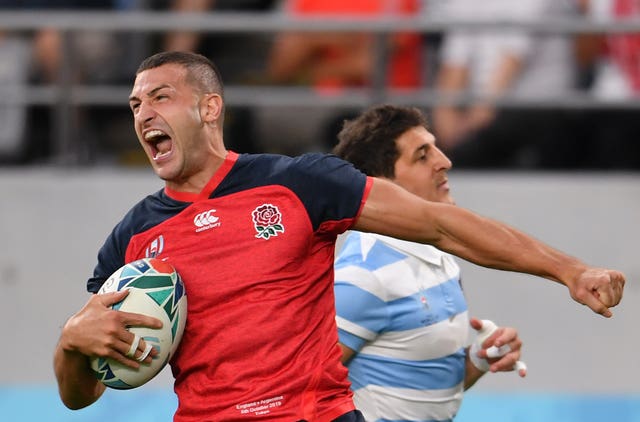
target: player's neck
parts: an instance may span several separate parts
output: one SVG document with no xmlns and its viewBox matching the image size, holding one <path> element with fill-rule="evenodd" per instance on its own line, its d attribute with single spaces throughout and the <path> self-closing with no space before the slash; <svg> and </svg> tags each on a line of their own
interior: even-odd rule
<svg viewBox="0 0 640 422">
<path fill-rule="evenodd" d="M 184 177 L 165 181 L 165 185 L 168 190 L 175 192 L 195 194 L 199 194 L 209 183 L 215 174 L 223 164 L 229 152 L 226 149 L 218 153 L 211 155 L 200 169 Z"/>
</svg>

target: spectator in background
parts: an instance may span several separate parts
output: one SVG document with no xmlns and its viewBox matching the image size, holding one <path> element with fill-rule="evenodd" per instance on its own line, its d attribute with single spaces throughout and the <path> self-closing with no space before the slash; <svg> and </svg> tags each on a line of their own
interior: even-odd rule
<svg viewBox="0 0 640 422">
<path fill-rule="evenodd" d="M 199 50 L 200 42 L 204 35 L 198 32 L 184 30 L 186 31 L 172 31 L 164 35 L 165 39 L 163 49 L 167 51 L 189 51 L 194 52 Z M 207 12 L 213 9 L 216 3 L 216 0 L 174 0 L 170 2 L 169 10 L 178 13 L 200 13 Z"/>
<path fill-rule="evenodd" d="M 64 33 L 58 29 L 45 26 L 33 32 L 4 32 L 0 38 L 0 85 L 10 90 L 9 97 L 16 93 L 21 98 L 26 97 L 25 90 L 29 83 L 38 84 L 56 84 L 63 78 L 76 82 L 91 83 L 107 83 L 129 78 L 130 70 L 122 66 L 127 53 L 115 33 L 106 31 L 90 31 L 70 32 L 68 39 L 69 74 L 62 74 L 64 67 L 63 59 Z M 52 130 L 55 126 L 51 107 L 25 104 L 13 105 L 2 104 L 0 110 L 0 125 L 3 129 L 0 138 L 0 158 L 17 163 L 49 159 L 52 152 Z M 0 10 L 66 11 L 121 10 L 136 0 L 0 0 Z M 74 114 L 73 135 L 81 148 L 102 134 L 101 130 L 89 133 L 89 127 L 96 127 L 95 122 L 85 124 L 91 113 Z M 1 148 L 8 143 L 12 143 L 11 151 Z M 101 121 L 105 120 L 105 113 L 101 113 Z"/>
<path fill-rule="evenodd" d="M 352 32 L 282 32 L 276 36 L 268 62 L 268 77 L 274 83 L 312 86 L 325 94 L 338 93 L 344 88 L 371 87 L 381 71 L 376 61 L 378 44 L 375 34 Z M 420 0 L 382 0 L 360 1 L 326 0 L 285 0 L 282 5 L 285 13 L 298 18 L 333 17 L 378 18 L 385 15 L 412 17 L 420 11 Z M 388 52 L 387 68 L 382 70 L 386 79 L 382 82 L 387 88 L 400 89 L 415 89 L 421 85 L 421 34 L 405 32 L 390 34 L 385 47 Z M 357 110 L 343 110 L 336 115 L 333 110 L 323 126 L 321 137 L 325 149 L 331 149 L 336 141 L 336 136 L 345 117 L 351 117 L 357 115 Z"/>
<path fill-rule="evenodd" d="M 118 53 L 118 42 L 115 33 L 104 31 L 83 31 L 74 33 L 70 39 L 70 53 L 73 57 L 73 79 L 91 82 L 99 82 L 112 81 L 120 76 L 129 69 L 118 69 L 122 58 Z M 33 38 L 36 78 L 38 82 L 50 83 L 58 80 L 61 66 L 63 37 L 63 33 L 57 29 L 45 27 L 36 33 Z M 24 2 L 30 4 L 29 9 L 84 11 L 119 10 L 125 6 L 124 2 L 115 0 L 61 0 L 39 1 Z"/>
<path fill-rule="evenodd" d="M 584 34 L 580 38 L 583 54 L 581 58 L 586 68 L 591 68 L 593 77 L 590 91 L 595 99 L 611 101 L 637 100 L 640 96 L 640 33 Z M 591 111 L 587 113 L 582 130 L 584 139 L 590 140 L 591 150 L 590 167 L 603 169 L 640 169 L 640 144 L 637 140 L 637 135 L 640 131 L 640 121 L 637 117 L 638 110 L 621 108 L 617 109 L 610 108 Z M 640 3 L 634 0 L 580 0 L 581 10 L 595 22 L 614 22 L 619 20 L 640 19 Z"/>
<path fill-rule="evenodd" d="M 549 101 L 568 95 L 574 87 L 575 70 L 571 42 L 565 34 L 531 33 L 525 29 L 498 28 L 488 28 L 451 30 L 445 33 L 441 52 L 437 88 L 442 95 L 471 97 L 473 102 L 464 106 L 443 103 L 433 110 L 434 131 L 443 149 L 459 167 L 560 167 L 570 164 L 575 150 L 566 139 L 564 114 L 558 110 L 534 108 L 502 109 L 495 102 L 500 99 L 520 99 Z M 450 0 L 444 5 L 446 17 L 471 21 L 493 22 L 497 20 L 514 21 L 543 20 L 550 17 L 568 16 L 576 10 L 564 2 L 552 0 L 487 0 L 480 2 L 472 0 Z"/>
<path fill-rule="evenodd" d="M 269 62 L 269 74 L 275 82 L 310 84 L 320 89 L 370 85 L 376 68 L 375 64 L 376 50 L 374 34 L 349 32 L 339 33 L 305 33 L 283 32 L 276 38 Z M 298 17 L 329 16 L 340 17 L 351 16 L 364 18 L 385 15 L 414 16 L 419 10 L 419 2 L 415 0 L 387 0 L 346 2 L 341 0 L 289 0 L 284 2 L 285 12 Z M 386 81 L 388 86 L 394 88 L 414 88 L 420 85 L 420 35 L 415 33 L 395 33 L 390 36 L 389 43 L 390 49 Z"/>
<path fill-rule="evenodd" d="M 262 12 L 271 11 L 277 2 L 277 0 L 168 0 L 168 10 L 178 13 L 205 13 L 213 11 L 230 12 Z M 224 35 L 216 34 L 210 34 L 186 30 L 184 31 L 171 31 L 163 35 L 162 49 L 166 51 L 202 51 L 206 52 L 219 51 L 223 47 L 229 52 L 238 47 L 238 42 L 242 42 L 245 39 L 236 35 L 231 35 L 226 41 L 231 41 L 231 46 L 227 47 L 218 45 L 210 45 L 213 36 L 217 42 Z"/>
</svg>

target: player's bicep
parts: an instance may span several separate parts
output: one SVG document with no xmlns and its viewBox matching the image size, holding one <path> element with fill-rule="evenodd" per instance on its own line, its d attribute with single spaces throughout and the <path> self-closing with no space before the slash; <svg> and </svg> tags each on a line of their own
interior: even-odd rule
<svg viewBox="0 0 640 422">
<path fill-rule="evenodd" d="M 433 243 L 440 239 L 441 235 L 436 224 L 434 216 L 442 204 L 428 202 L 387 180 L 375 178 L 372 187 L 359 217 L 354 226 L 355 230 L 378 233 L 397 238 L 425 243 Z"/>
</svg>

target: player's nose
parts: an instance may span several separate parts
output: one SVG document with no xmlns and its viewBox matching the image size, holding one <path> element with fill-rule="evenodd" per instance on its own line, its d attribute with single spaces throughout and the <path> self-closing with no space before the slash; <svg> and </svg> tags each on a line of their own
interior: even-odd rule
<svg viewBox="0 0 640 422">
<path fill-rule="evenodd" d="M 447 157 L 445 153 L 436 146 L 434 146 L 435 158 L 434 162 L 436 166 L 437 170 L 448 170 L 452 168 L 452 164 L 451 160 Z"/>
<path fill-rule="evenodd" d="M 152 120 L 157 114 L 153 107 L 149 104 L 143 101 L 139 105 L 138 111 L 135 116 L 136 120 L 140 123 L 146 123 Z"/>
</svg>

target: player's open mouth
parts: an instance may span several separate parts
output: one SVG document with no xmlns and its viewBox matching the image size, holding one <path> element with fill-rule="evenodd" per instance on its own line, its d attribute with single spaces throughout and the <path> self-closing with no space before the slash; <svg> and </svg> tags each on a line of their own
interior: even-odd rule
<svg viewBox="0 0 640 422">
<path fill-rule="evenodd" d="M 171 138 L 167 134 L 160 130 L 155 129 L 149 131 L 144 134 L 144 138 L 151 147 L 152 156 L 154 160 L 158 160 L 169 155 L 172 149 L 172 142 Z"/>
</svg>

